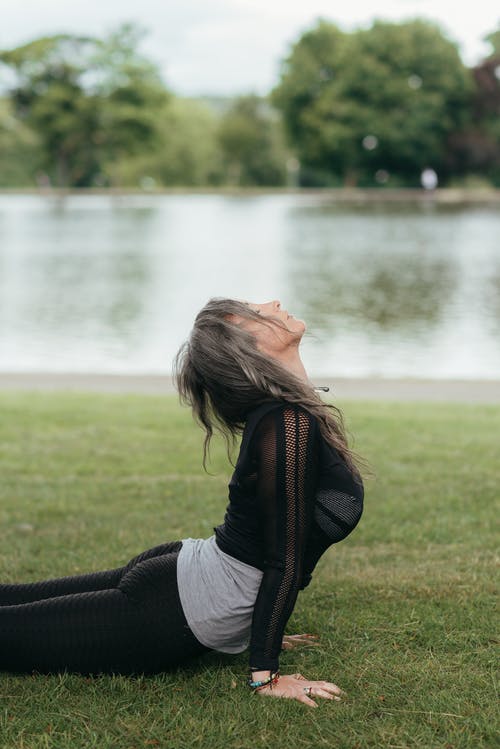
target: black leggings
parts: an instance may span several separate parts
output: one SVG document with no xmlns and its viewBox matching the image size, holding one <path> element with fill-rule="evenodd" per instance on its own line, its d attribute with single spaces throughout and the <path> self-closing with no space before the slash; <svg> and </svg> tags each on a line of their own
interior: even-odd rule
<svg viewBox="0 0 500 749">
<path fill-rule="evenodd" d="M 176 570 L 178 553 L 183 543 L 178 541 L 157 546 L 143 552 L 123 567 L 106 571 L 25 584 L 0 584 L 0 670 L 20 672 L 38 671 L 44 673 L 67 671 L 89 674 L 102 673 L 157 673 L 177 666 L 188 659 L 209 650 L 196 639 L 187 624 L 179 598 Z"/>
</svg>

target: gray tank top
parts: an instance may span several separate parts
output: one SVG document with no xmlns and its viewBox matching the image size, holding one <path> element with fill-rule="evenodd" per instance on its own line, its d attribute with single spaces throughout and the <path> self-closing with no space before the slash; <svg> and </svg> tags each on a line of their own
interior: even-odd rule
<svg viewBox="0 0 500 749">
<path fill-rule="evenodd" d="M 224 653 L 240 653 L 249 646 L 253 611 L 263 574 L 261 570 L 240 561 L 220 550 L 215 541 L 215 535 L 207 539 L 183 539 L 177 562 L 177 577 L 180 599 L 187 622 L 196 638 L 205 646 Z"/>
</svg>

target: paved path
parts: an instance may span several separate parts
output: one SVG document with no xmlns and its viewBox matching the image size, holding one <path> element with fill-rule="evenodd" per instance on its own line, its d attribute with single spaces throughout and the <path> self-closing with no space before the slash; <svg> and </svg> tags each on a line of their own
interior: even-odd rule
<svg viewBox="0 0 500 749">
<path fill-rule="evenodd" d="M 500 380 L 441 380 L 419 379 L 338 378 L 334 379 L 324 378 L 316 380 L 316 384 L 330 386 L 330 395 L 341 400 L 432 401 L 438 402 L 500 403 Z M 0 390 L 82 391 L 116 393 L 165 394 L 175 392 L 170 377 L 158 375 L 123 375 L 56 373 L 0 373 Z"/>
</svg>

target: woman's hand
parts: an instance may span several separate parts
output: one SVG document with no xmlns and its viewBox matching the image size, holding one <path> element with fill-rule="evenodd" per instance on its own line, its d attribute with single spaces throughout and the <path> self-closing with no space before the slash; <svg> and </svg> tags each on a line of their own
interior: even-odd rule
<svg viewBox="0 0 500 749">
<path fill-rule="evenodd" d="M 272 685 L 267 685 L 256 690 L 259 694 L 274 697 L 291 698 L 303 703 L 311 707 L 319 707 L 312 697 L 319 697 L 326 699 L 340 701 L 341 696 L 345 694 L 338 686 L 332 683 L 324 681 L 310 681 L 300 674 L 298 673 L 291 675 L 280 675 L 277 683 Z"/>
<path fill-rule="evenodd" d="M 317 635 L 307 634 L 297 634 L 295 635 L 284 635 L 282 642 L 282 650 L 289 650 L 293 649 L 298 646 L 304 645 L 309 646 L 320 646 L 319 639 Z"/>
</svg>

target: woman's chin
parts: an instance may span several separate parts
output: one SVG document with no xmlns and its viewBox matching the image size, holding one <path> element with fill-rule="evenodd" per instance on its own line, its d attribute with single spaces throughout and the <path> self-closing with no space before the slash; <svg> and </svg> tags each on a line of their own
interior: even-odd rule
<svg viewBox="0 0 500 749">
<path fill-rule="evenodd" d="M 287 326 L 289 331 L 301 337 L 305 333 L 306 329 L 306 324 L 303 320 L 295 318 L 292 316 L 287 319 Z"/>
</svg>

